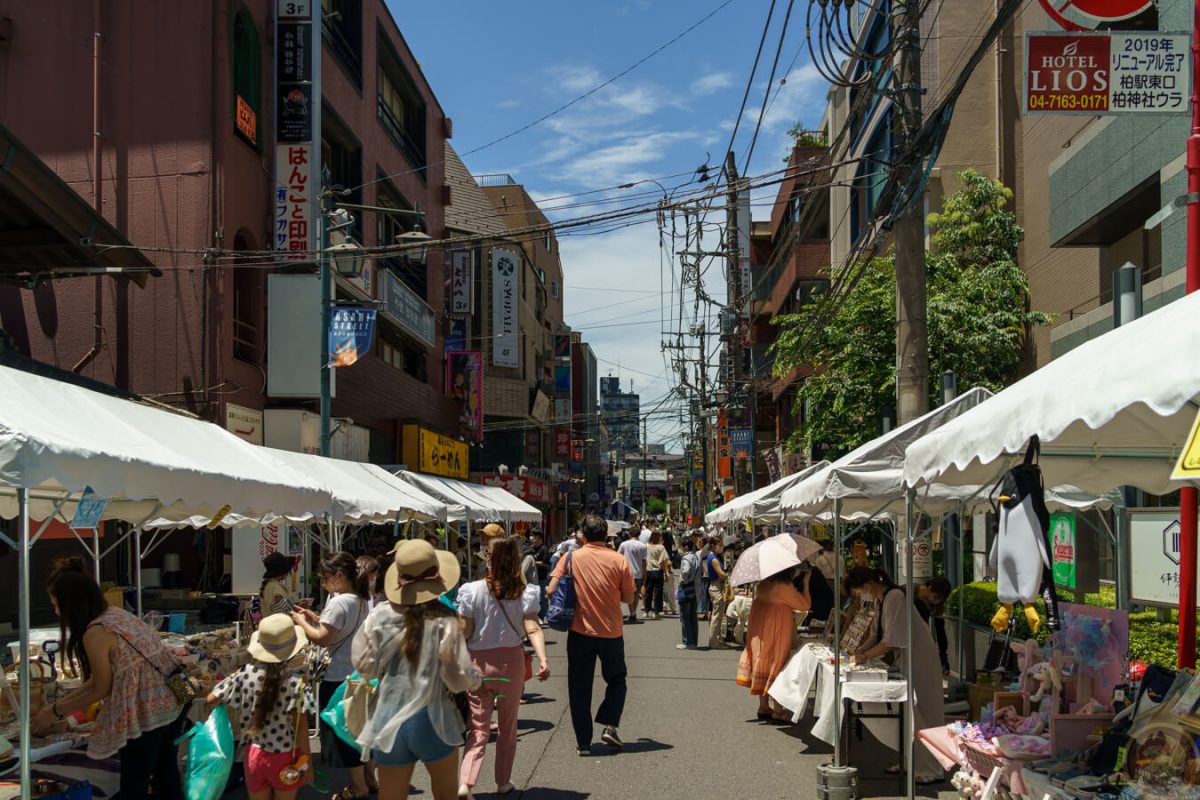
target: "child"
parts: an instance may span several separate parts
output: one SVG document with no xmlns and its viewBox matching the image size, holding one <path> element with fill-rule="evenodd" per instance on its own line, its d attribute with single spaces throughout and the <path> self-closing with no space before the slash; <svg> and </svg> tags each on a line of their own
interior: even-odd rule
<svg viewBox="0 0 1200 800">
<path fill-rule="evenodd" d="M 274 614 L 264 618 L 251 639 L 248 650 L 254 661 L 227 677 L 216 686 L 208 697 L 209 704 L 228 704 L 235 729 L 241 731 L 241 740 L 249 744 L 245 758 L 246 787 L 251 800 L 292 800 L 311 772 L 305 773 L 306 777 L 289 784 L 281 776 L 281 772 L 309 753 L 307 714 L 316 711 L 310 693 L 303 692 L 301 675 L 288 669 L 288 664 L 308 643 L 306 635 L 286 614 Z"/>
</svg>

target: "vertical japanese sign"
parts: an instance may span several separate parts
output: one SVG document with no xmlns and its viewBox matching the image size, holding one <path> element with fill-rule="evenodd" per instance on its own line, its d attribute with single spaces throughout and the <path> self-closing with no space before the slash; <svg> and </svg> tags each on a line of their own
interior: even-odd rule
<svg viewBox="0 0 1200 800">
<path fill-rule="evenodd" d="M 473 286 L 474 282 L 473 253 L 469 251 L 456 251 L 449 254 L 450 264 L 450 271 L 449 314 L 454 315 L 470 316 L 473 312 Z"/>
<path fill-rule="evenodd" d="M 369 351 L 373 341 L 377 312 L 375 308 L 341 306 L 331 309 L 328 336 L 328 346 L 331 358 L 330 366 L 335 368 L 353 365 L 358 359 Z"/>
<path fill-rule="evenodd" d="M 739 289 L 742 302 L 741 310 L 744 315 L 749 315 L 752 307 L 754 286 L 752 274 L 751 221 L 751 191 L 748 183 L 743 183 L 739 193 L 736 214 L 738 237 L 738 271 Z"/>
<path fill-rule="evenodd" d="M 1026 71 L 1025 114 L 1183 113 L 1187 111 L 1190 86 L 1188 63 L 1190 36 L 1186 34 L 1147 32 L 1114 32 L 1106 33 L 1028 33 L 1026 44 Z"/>
<path fill-rule="evenodd" d="M 289 260 L 310 260 L 318 248 L 316 215 L 319 204 L 319 152 L 315 147 L 320 124 L 319 46 L 313 40 L 314 16 L 320 14 L 321 5 L 313 0 L 278 0 L 276 19 L 276 56 L 275 73 L 276 125 L 273 247 Z"/>
<path fill-rule="evenodd" d="M 447 394 L 454 402 L 458 413 L 460 437 L 477 442 L 482 440 L 483 409 L 482 411 L 483 384 L 482 354 L 476 351 L 447 352 Z"/>
<path fill-rule="evenodd" d="M 555 445 L 554 452 L 556 458 L 565 459 L 570 455 L 571 441 L 569 430 L 555 430 Z"/>
<path fill-rule="evenodd" d="M 497 249 L 492 251 L 492 328 L 493 342 L 492 365 L 501 367 L 520 368 L 520 350 L 518 328 L 518 306 L 520 290 L 520 277 L 518 256 L 510 251 Z"/>
<path fill-rule="evenodd" d="M 731 447 L 727 411 L 721 410 L 718 415 L 717 430 L 717 462 L 718 478 L 724 479 L 730 478 L 732 473 L 731 464 Z"/>
</svg>

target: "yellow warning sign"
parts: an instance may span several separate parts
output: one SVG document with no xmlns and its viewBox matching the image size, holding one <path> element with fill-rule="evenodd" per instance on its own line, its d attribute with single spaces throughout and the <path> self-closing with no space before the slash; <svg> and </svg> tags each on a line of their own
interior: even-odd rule
<svg viewBox="0 0 1200 800">
<path fill-rule="evenodd" d="M 1172 480 L 1200 480 L 1200 413 L 1198 413 L 1176 465 L 1172 476 Z"/>
</svg>

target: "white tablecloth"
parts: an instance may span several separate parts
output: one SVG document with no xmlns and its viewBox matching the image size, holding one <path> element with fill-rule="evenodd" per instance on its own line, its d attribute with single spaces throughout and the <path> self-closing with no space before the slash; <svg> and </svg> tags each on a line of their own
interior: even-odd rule
<svg viewBox="0 0 1200 800">
<path fill-rule="evenodd" d="M 814 722 L 812 733 L 815 737 L 830 744 L 835 742 L 839 732 L 835 726 L 833 710 L 835 706 L 833 656 L 832 650 L 823 644 L 809 643 L 798 650 L 768 689 L 769 696 L 782 706 L 793 712 L 792 721 L 797 723 L 806 712 L 809 696 L 815 692 Z M 899 680 L 874 681 L 862 680 L 848 680 L 845 671 L 842 676 L 842 698 L 862 704 L 862 712 L 868 714 L 887 714 L 887 704 L 896 705 L 907 701 L 907 682 Z M 862 721 L 882 743 L 896 749 L 899 729 L 891 720 L 867 718 Z"/>
</svg>

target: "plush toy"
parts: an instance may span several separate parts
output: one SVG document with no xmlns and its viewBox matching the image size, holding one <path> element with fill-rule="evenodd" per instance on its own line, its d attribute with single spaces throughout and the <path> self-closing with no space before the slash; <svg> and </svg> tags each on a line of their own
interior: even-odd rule
<svg viewBox="0 0 1200 800">
<path fill-rule="evenodd" d="M 1032 702 L 1039 702 L 1046 698 L 1054 700 L 1056 704 L 1062 690 L 1062 680 L 1057 667 L 1052 662 L 1039 662 L 1028 672 L 1029 676 L 1038 682 L 1038 689 L 1030 698 Z"/>
</svg>

